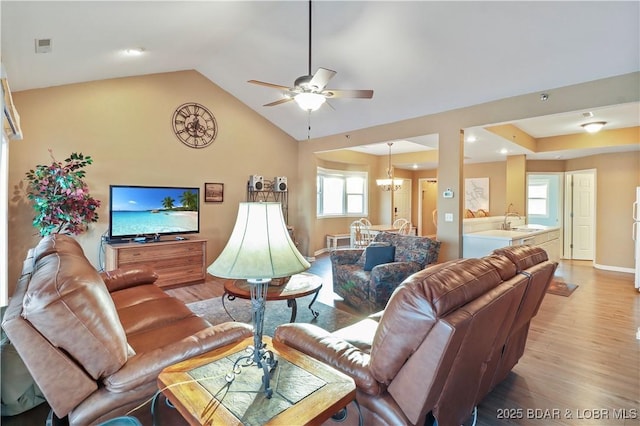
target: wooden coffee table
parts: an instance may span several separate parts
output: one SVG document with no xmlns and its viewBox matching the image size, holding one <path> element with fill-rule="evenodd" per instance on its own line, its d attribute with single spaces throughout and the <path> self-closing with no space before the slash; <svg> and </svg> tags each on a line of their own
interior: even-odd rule
<svg viewBox="0 0 640 426">
<path fill-rule="evenodd" d="M 267 301 L 276 300 L 287 300 L 287 306 L 292 308 L 290 322 L 295 322 L 297 311 L 297 304 L 296 299 L 307 295 L 314 294 L 314 296 L 308 307 L 315 319 L 319 316 L 319 312 L 313 309 L 312 306 L 315 301 L 322 286 L 322 280 L 319 276 L 306 272 L 293 275 L 285 285 L 279 286 L 270 285 L 267 292 Z M 223 307 L 229 316 L 235 321 L 225 305 L 225 298 L 231 301 L 236 298 L 246 299 L 250 299 L 250 286 L 246 280 L 230 280 L 225 282 L 222 300 Z"/>
<path fill-rule="evenodd" d="M 232 371 L 233 359 L 246 354 L 246 347 L 253 344 L 252 336 L 240 342 L 179 363 L 164 369 L 158 377 L 158 385 L 163 394 L 170 400 L 184 419 L 191 425 L 263 424 L 268 425 L 320 425 L 355 399 L 356 389 L 353 379 L 329 366 L 281 343 L 273 343 L 269 337 L 264 337 L 263 341 L 276 357 L 278 364 L 271 373 L 275 391 L 269 400 L 261 390 L 263 369 L 253 365 L 243 367 L 230 384 L 225 378 Z"/>
</svg>

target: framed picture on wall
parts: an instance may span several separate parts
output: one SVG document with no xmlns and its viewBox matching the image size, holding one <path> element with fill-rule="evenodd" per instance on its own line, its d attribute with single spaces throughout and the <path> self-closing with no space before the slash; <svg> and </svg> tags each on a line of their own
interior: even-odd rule
<svg viewBox="0 0 640 426">
<path fill-rule="evenodd" d="M 474 211 L 481 209 L 489 212 L 489 177 L 486 178 L 471 178 L 465 179 L 465 208 Z"/>
<path fill-rule="evenodd" d="M 204 202 L 214 202 L 219 203 L 223 202 L 224 184 L 222 183 L 204 183 Z"/>
</svg>

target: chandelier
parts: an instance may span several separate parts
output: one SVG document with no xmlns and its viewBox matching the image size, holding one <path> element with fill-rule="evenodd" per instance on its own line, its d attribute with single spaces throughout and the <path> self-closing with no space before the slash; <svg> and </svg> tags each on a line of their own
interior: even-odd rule
<svg viewBox="0 0 640 426">
<path fill-rule="evenodd" d="M 393 178 L 393 169 L 391 163 L 391 147 L 393 144 L 393 142 L 386 142 L 389 147 L 388 162 L 387 174 L 387 178 L 380 179 L 376 179 L 377 185 L 384 191 L 396 191 L 401 189 L 402 183 L 402 179 L 397 179 Z"/>
</svg>

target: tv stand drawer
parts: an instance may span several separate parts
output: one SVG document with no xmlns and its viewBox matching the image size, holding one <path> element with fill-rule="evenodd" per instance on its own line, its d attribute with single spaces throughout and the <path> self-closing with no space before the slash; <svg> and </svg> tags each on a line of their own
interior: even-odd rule
<svg viewBox="0 0 640 426">
<path fill-rule="evenodd" d="M 164 241 L 140 244 L 141 243 L 117 244 L 107 244 L 105 254 L 105 269 L 110 270 L 128 266 L 133 266 L 145 264 L 151 266 L 160 275 L 155 284 L 163 288 L 201 281 L 205 281 L 206 271 L 205 267 L 206 257 L 206 240 L 194 240 L 170 241 Z"/>
</svg>

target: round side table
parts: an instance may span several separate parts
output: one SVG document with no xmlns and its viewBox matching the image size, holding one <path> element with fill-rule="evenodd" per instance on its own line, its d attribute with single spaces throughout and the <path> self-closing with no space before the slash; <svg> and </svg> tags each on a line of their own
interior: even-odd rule
<svg viewBox="0 0 640 426">
<path fill-rule="evenodd" d="M 295 322 L 297 311 L 297 303 L 295 299 L 309 295 L 315 294 L 308 306 L 314 318 L 318 318 L 319 312 L 313 309 L 312 306 L 318 296 L 319 292 L 322 287 L 322 280 L 319 276 L 306 272 L 293 275 L 285 285 L 279 286 L 270 285 L 267 291 L 267 301 L 278 300 L 286 300 L 288 308 L 292 308 L 290 322 Z M 225 298 L 231 301 L 237 298 L 250 300 L 250 284 L 245 280 L 227 280 L 224 285 L 224 293 L 222 297 L 222 301 L 223 307 L 228 315 L 235 321 L 233 317 L 227 309 L 225 305 Z"/>
</svg>

